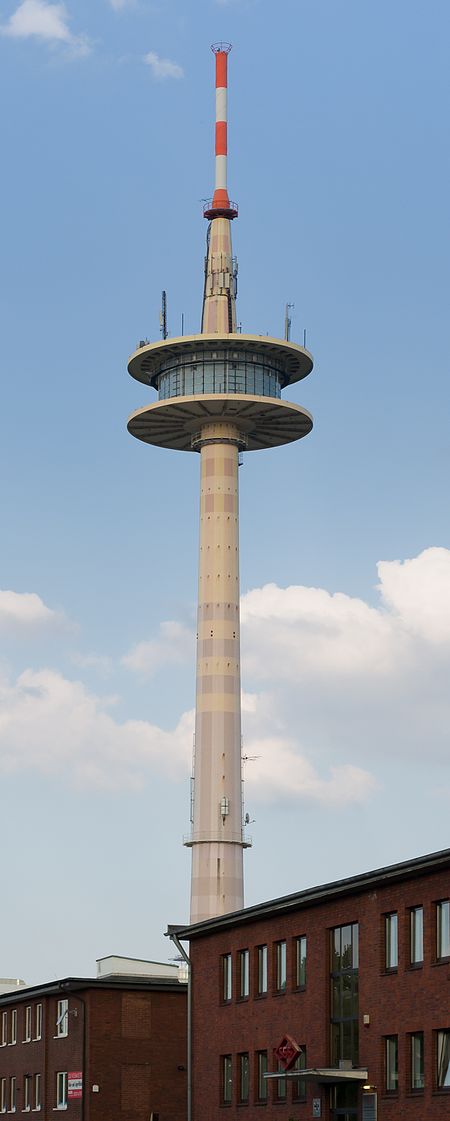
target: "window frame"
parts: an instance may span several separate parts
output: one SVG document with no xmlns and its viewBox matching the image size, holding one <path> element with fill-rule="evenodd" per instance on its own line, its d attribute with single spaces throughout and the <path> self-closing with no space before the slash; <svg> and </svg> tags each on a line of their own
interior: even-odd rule
<svg viewBox="0 0 450 1121">
<path fill-rule="evenodd" d="M 32 1078 L 31 1074 L 24 1074 L 23 1079 L 23 1103 L 22 1112 L 31 1112 L 31 1100 Z"/>
<path fill-rule="evenodd" d="M 40 1111 L 42 1107 L 41 1088 L 41 1074 L 37 1072 L 34 1076 L 34 1080 L 33 1095 L 34 1102 L 33 1111 Z"/>
<path fill-rule="evenodd" d="M 42 1040 L 43 1013 L 43 1007 L 42 1003 L 37 1003 L 35 1006 L 35 1028 L 34 1041 Z"/>
<path fill-rule="evenodd" d="M 239 1052 L 238 1057 L 238 1104 L 248 1104 L 250 1099 L 250 1057 L 249 1052 Z"/>
<path fill-rule="evenodd" d="M 239 989 L 239 1001 L 248 1000 L 250 995 L 250 952 L 248 948 L 246 949 L 238 950 L 238 967 Z"/>
<path fill-rule="evenodd" d="M 275 992 L 280 994 L 286 992 L 287 986 L 287 944 L 286 939 L 282 939 L 275 942 Z"/>
<path fill-rule="evenodd" d="M 9 1108 L 8 1112 L 13 1113 L 17 1111 L 17 1080 L 16 1076 L 10 1076 L 9 1091 Z"/>
<path fill-rule="evenodd" d="M 268 1054 L 267 1049 L 261 1049 L 256 1051 L 256 1100 L 259 1104 L 268 1102 L 268 1080 L 264 1078 L 264 1073 L 266 1073 L 268 1068 Z"/>
<path fill-rule="evenodd" d="M 295 938 L 295 958 L 296 980 L 296 986 L 297 990 L 303 990 L 306 988 L 307 970 L 307 935 L 300 935 Z M 304 944 L 304 953 L 302 956 L 302 944 Z"/>
<path fill-rule="evenodd" d="M 10 1036 L 9 1045 L 12 1046 L 17 1044 L 17 1009 L 11 1009 L 11 1013 Z"/>
<path fill-rule="evenodd" d="M 7 1046 L 8 1042 L 8 1014 L 7 1010 L 2 1012 L 2 1018 L 1 1041 L 0 1046 Z"/>
<path fill-rule="evenodd" d="M 7 1113 L 7 1080 L 5 1076 L 0 1077 L 0 1113 Z"/>
<path fill-rule="evenodd" d="M 448 1093 L 450 1089 L 450 1028 L 437 1029 L 435 1034 L 436 1038 L 436 1061 L 435 1065 L 436 1077 L 436 1088 L 439 1092 Z M 440 1037 L 446 1037 L 447 1065 L 444 1082 L 440 1078 Z"/>
<path fill-rule="evenodd" d="M 68 1018 L 69 1012 L 69 1002 L 68 998 L 61 998 L 57 1000 L 57 1010 L 55 1030 L 55 1038 L 66 1038 L 69 1033 L 69 1022 Z"/>
<path fill-rule="evenodd" d="M 25 1012 L 24 1033 L 23 1042 L 26 1043 L 31 1041 L 32 1037 L 32 1006 L 25 1006 Z"/>
<path fill-rule="evenodd" d="M 231 1003 L 233 995 L 233 981 L 232 958 L 231 952 L 221 955 L 221 1002 L 227 1004 Z"/>
<path fill-rule="evenodd" d="M 417 968 L 422 966 L 424 961 L 424 910 L 423 905 L 419 905 L 409 909 L 409 935 L 410 963 L 411 967 Z M 420 934 L 419 939 L 417 933 L 417 919 L 420 914 Z M 421 949 L 421 956 L 418 956 L 417 947 L 418 943 Z"/>
<path fill-rule="evenodd" d="M 399 942 L 398 935 L 399 931 L 398 916 L 397 910 L 384 914 L 384 925 L 385 937 L 384 941 L 385 947 L 385 958 L 384 967 L 386 972 L 393 972 L 398 971 L 399 953 Z"/>
<path fill-rule="evenodd" d="M 56 1071 L 56 1110 L 66 1110 L 68 1103 L 68 1073 L 65 1071 Z"/>
<path fill-rule="evenodd" d="M 436 903 L 436 961 L 448 961 L 450 958 L 450 899 L 441 900 Z M 446 936 L 447 940 L 445 946 L 445 952 L 443 952 L 443 927 L 442 916 L 444 912 L 447 916 L 445 925 L 446 927 Z M 445 907 L 445 912 L 442 911 Z"/>
<path fill-rule="evenodd" d="M 384 1055 L 385 1077 L 385 1091 L 391 1094 L 398 1093 L 399 1085 L 398 1052 L 398 1034 L 393 1034 L 384 1037 Z M 390 1052 L 392 1047 L 395 1057 L 395 1066 L 394 1073 L 392 1073 L 393 1069 Z"/>
<path fill-rule="evenodd" d="M 419 1031 L 410 1034 L 410 1089 L 414 1092 L 422 1092 L 425 1087 L 424 1043 L 424 1031 Z M 416 1074 L 417 1064 L 417 1055 L 415 1047 L 416 1041 L 420 1041 L 420 1051 L 419 1055 L 420 1073 L 418 1079 Z"/>
<path fill-rule="evenodd" d="M 268 970 L 268 945 L 267 943 L 256 946 L 256 996 L 261 997 L 266 996 L 268 992 L 269 979 Z"/>
<path fill-rule="evenodd" d="M 232 1106 L 233 1090 L 233 1075 L 232 1056 L 230 1053 L 221 1055 L 221 1095 L 220 1104 L 223 1106 Z"/>
<path fill-rule="evenodd" d="M 341 1060 L 349 1060 L 356 1066 L 358 1062 L 360 1041 L 359 1036 L 359 922 L 347 922 L 330 930 L 330 1029 L 330 1055 L 331 1065 L 338 1065 Z"/>
</svg>

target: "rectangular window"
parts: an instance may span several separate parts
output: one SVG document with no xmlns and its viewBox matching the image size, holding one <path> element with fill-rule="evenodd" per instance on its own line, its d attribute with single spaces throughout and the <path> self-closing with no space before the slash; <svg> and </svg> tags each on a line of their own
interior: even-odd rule
<svg viewBox="0 0 450 1121">
<path fill-rule="evenodd" d="M 223 1055 L 221 1058 L 221 1096 L 222 1104 L 231 1104 L 232 1100 L 232 1055 Z"/>
<path fill-rule="evenodd" d="M 2 1012 L 1 1027 L 1 1046 L 7 1046 L 7 1020 L 8 1016 L 7 1011 Z"/>
<path fill-rule="evenodd" d="M 25 1021 L 24 1042 L 28 1042 L 31 1041 L 31 1030 L 32 1010 L 31 1006 L 26 1006 L 25 1011 Z"/>
<path fill-rule="evenodd" d="M 297 988 L 304 988 L 306 985 L 306 966 L 307 944 L 306 936 L 301 936 L 296 939 L 296 984 Z"/>
<path fill-rule="evenodd" d="M 68 999 L 62 999 L 57 1001 L 56 1033 L 56 1037 L 64 1037 L 68 1035 Z"/>
<path fill-rule="evenodd" d="M 268 956 L 267 945 L 262 945 L 257 947 L 257 992 L 259 996 L 268 992 Z"/>
<path fill-rule="evenodd" d="M 437 1085 L 439 1089 L 450 1088 L 450 1030 L 437 1031 Z"/>
<path fill-rule="evenodd" d="M 423 961 L 423 908 L 422 906 L 411 909 L 410 914 L 410 960 L 411 964 L 421 964 Z"/>
<path fill-rule="evenodd" d="M 0 1080 L 0 1113 L 5 1113 L 7 1108 L 6 1089 L 6 1078 L 2 1077 Z"/>
<path fill-rule="evenodd" d="M 221 959 L 222 965 L 222 1001 L 231 1001 L 232 997 L 232 959 L 231 954 L 224 954 Z"/>
<path fill-rule="evenodd" d="M 398 1091 L 398 1039 L 397 1035 L 385 1037 L 385 1078 L 386 1090 L 391 1091 Z"/>
<path fill-rule="evenodd" d="M 239 995 L 240 999 L 248 998 L 249 994 L 249 949 L 239 951 Z"/>
<path fill-rule="evenodd" d="M 276 943 L 275 952 L 276 950 L 276 969 L 275 973 L 276 977 L 276 990 L 281 992 L 286 990 L 286 979 L 287 975 L 286 970 L 286 941 L 281 941 Z"/>
<path fill-rule="evenodd" d="M 34 1039 L 39 1041 L 42 1037 L 42 1003 L 35 1004 L 35 1030 Z"/>
<path fill-rule="evenodd" d="M 446 900 L 438 903 L 436 916 L 437 920 L 437 958 L 440 959 L 450 957 L 450 901 Z"/>
<path fill-rule="evenodd" d="M 283 1078 L 276 1079 L 275 1087 L 276 1093 L 276 1101 L 285 1101 L 287 1094 L 287 1084 L 286 1077 L 281 1077 Z M 285 1069 L 282 1063 L 279 1060 L 277 1068 L 281 1073 Z"/>
<path fill-rule="evenodd" d="M 411 1088 L 414 1090 L 422 1090 L 424 1087 L 424 1035 L 422 1031 L 411 1035 Z"/>
<path fill-rule="evenodd" d="M 247 1103 L 249 1099 L 249 1053 L 242 1053 L 238 1055 L 239 1063 L 239 1103 Z"/>
<path fill-rule="evenodd" d="M 30 1111 L 31 1107 L 31 1075 L 25 1073 L 23 1084 L 23 1111 Z"/>
<path fill-rule="evenodd" d="M 41 1075 L 38 1073 L 34 1075 L 34 1110 L 39 1111 L 41 1108 Z"/>
<path fill-rule="evenodd" d="M 12 1076 L 10 1079 L 10 1112 L 16 1112 L 16 1097 L 17 1093 L 16 1082 L 16 1077 Z"/>
<path fill-rule="evenodd" d="M 17 1040 L 17 1010 L 13 1009 L 11 1012 L 11 1025 L 10 1044 L 12 1045 L 16 1044 Z"/>
<path fill-rule="evenodd" d="M 267 1071 L 267 1050 L 257 1051 L 257 1095 L 258 1101 L 267 1101 L 268 1091 L 267 1079 L 264 1077 Z"/>
<path fill-rule="evenodd" d="M 397 969 L 398 965 L 398 916 L 396 912 L 385 915 L 385 965 L 386 969 Z"/>
<path fill-rule="evenodd" d="M 356 1066 L 358 1062 L 359 1040 L 359 1009 L 358 986 L 359 937 L 358 924 L 354 923 L 331 930 L 331 1061 L 333 1066 L 338 1066 L 342 1060 L 347 1060 Z"/>
<path fill-rule="evenodd" d="M 56 1109 L 67 1109 L 67 1072 L 57 1072 L 56 1079 Z"/>
<path fill-rule="evenodd" d="M 292 1080 L 292 1098 L 294 1102 L 306 1101 L 306 1081 L 300 1077 Z M 304 1046 L 299 1056 L 298 1056 L 292 1069 L 299 1072 L 306 1069 L 306 1049 Z"/>
</svg>

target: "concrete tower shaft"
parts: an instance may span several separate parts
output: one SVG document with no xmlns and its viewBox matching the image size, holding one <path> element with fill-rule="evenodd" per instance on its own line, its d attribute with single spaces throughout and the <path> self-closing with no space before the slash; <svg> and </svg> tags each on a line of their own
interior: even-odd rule
<svg viewBox="0 0 450 1121">
<path fill-rule="evenodd" d="M 239 427 L 229 422 L 203 424 L 198 440 L 201 457 L 200 536 L 199 565 L 196 712 L 194 775 L 195 786 L 192 840 L 192 913 L 201 918 L 243 906 L 243 833 L 241 787 L 241 707 L 239 607 L 238 472 L 238 452 L 241 441 Z"/>
<path fill-rule="evenodd" d="M 239 568 L 238 452 L 273 447 L 302 438 L 312 429 L 312 418 L 305 408 L 281 399 L 282 389 L 310 374 L 313 363 L 309 352 L 291 341 L 236 332 L 236 270 L 231 249 L 231 222 L 237 215 L 237 207 L 229 201 L 226 172 L 227 138 L 226 90 L 228 45 L 213 48 L 216 58 L 216 176 L 214 197 L 203 210 L 209 222 L 201 334 L 161 340 L 139 347 L 129 360 L 128 369 L 133 378 L 158 390 L 158 400 L 133 412 L 127 427 L 136 438 L 157 446 L 200 453 L 201 476 L 195 743 L 193 777 L 192 833 L 185 843 L 192 848 L 191 917 L 192 923 L 241 908 L 244 903 L 243 880 L 243 849 L 251 843 L 245 838 L 242 811 Z"/>
<path fill-rule="evenodd" d="M 205 280 L 202 319 L 202 333 L 223 335 L 236 332 L 236 263 L 232 255 L 231 232 L 231 221 L 223 216 L 212 219 L 208 232 L 207 252 L 205 264 Z"/>
</svg>

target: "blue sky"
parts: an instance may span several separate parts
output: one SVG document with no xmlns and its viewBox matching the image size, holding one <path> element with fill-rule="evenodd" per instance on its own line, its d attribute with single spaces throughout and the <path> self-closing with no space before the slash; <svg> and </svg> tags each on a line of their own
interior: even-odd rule
<svg viewBox="0 0 450 1121">
<path fill-rule="evenodd" d="M 312 436 L 290 447 L 246 456 L 241 474 L 244 730 L 247 799 L 255 848 L 246 856 L 247 903 L 448 845 L 450 612 L 448 306 L 449 293 L 448 194 L 449 9 L 444 0 L 358 0 L 197 0 L 189 6 L 177 0 L 0 1 L 0 82 L 2 99 L 1 410 L 2 547 L 0 557 L 0 726 L 1 820 L 10 858 L 1 865 L 8 920 L 2 923 L 0 974 L 35 981 L 92 971 L 95 958 L 110 953 L 163 957 L 165 924 L 188 918 L 189 853 L 180 846 L 188 825 L 197 557 L 198 459 L 140 445 L 126 433 L 126 416 L 151 396 L 126 374 L 126 359 L 140 337 L 158 338 L 161 288 L 167 289 L 170 333 L 199 329 L 205 230 L 201 204 L 213 187 L 213 40 L 230 40 L 230 192 L 241 210 L 232 232 L 239 263 L 238 317 L 246 331 L 282 335 L 285 302 L 293 302 L 293 337 L 302 342 L 304 327 L 315 362 L 314 374 L 288 394 L 314 412 Z"/>
</svg>

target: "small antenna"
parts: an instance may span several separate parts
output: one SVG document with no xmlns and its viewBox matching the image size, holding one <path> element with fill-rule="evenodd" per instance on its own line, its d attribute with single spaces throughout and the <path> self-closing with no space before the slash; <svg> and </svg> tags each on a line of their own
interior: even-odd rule
<svg viewBox="0 0 450 1121">
<path fill-rule="evenodd" d="M 287 303 L 285 307 L 285 332 L 284 336 L 286 341 L 290 341 L 291 325 L 291 318 L 289 314 L 290 309 L 294 308 L 294 303 Z"/>
<path fill-rule="evenodd" d="M 167 326 L 167 301 L 166 292 L 164 289 L 162 292 L 162 299 L 160 315 L 160 329 L 163 339 L 166 339 L 168 335 Z"/>
<path fill-rule="evenodd" d="M 182 313 L 181 316 L 181 336 L 184 336 L 184 313 Z"/>
<path fill-rule="evenodd" d="M 303 347 L 306 348 L 306 328 L 304 328 L 303 335 Z"/>
</svg>

